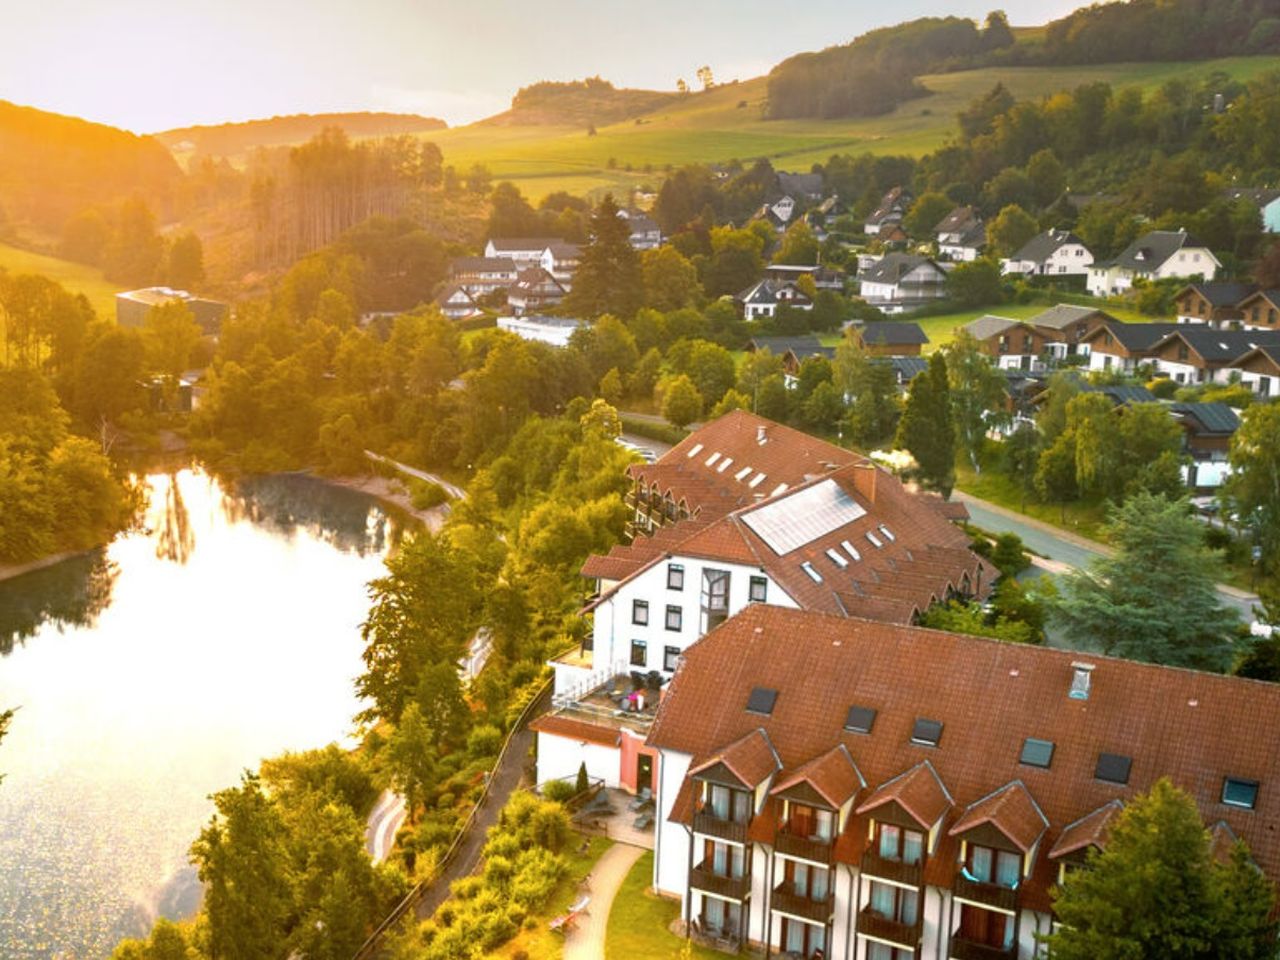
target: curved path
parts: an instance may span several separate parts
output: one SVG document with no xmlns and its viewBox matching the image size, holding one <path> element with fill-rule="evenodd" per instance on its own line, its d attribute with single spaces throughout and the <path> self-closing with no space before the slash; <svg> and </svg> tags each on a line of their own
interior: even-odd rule
<svg viewBox="0 0 1280 960">
<path fill-rule="evenodd" d="M 368 818 L 365 834 L 367 851 L 374 863 L 380 863 L 386 859 L 393 845 L 396 834 L 406 816 L 406 811 L 404 799 L 390 790 L 385 790 L 379 798 Z"/>
<path fill-rule="evenodd" d="M 563 960 L 604 960 L 607 925 L 612 904 L 619 889 L 635 862 L 646 852 L 644 848 L 615 842 L 598 860 L 589 877 L 589 903 L 586 915 L 580 918 L 575 928 L 566 935 Z"/>
<path fill-rule="evenodd" d="M 390 466 L 407 475 L 439 486 L 453 499 L 465 499 L 466 495 L 465 491 L 460 487 L 447 481 L 438 475 L 412 467 L 366 449 L 364 453 L 370 460 Z"/>
</svg>

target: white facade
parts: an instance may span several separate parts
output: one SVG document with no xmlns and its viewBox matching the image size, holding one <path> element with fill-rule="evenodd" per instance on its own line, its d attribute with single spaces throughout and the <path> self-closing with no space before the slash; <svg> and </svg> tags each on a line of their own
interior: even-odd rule
<svg viewBox="0 0 1280 960">
<path fill-rule="evenodd" d="M 1198 367 L 1190 363 L 1170 361 L 1158 358 L 1152 358 L 1153 369 L 1158 375 L 1167 377 L 1181 384 L 1195 384 L 1214 379 L 1211 375 L 1207 375 Z"/>
<path fill-rule="evenodd" d="M 546 245 L 534 245 L 527 247 L 497 248 L 492 239 L 487 242 L 484 254 L 485 258 L 499 258 L 511 260 L 520 265 L 541 265 L 547 250 Z"/>
<path fill-rule="evenodd" d="M 1106 347 L 1095 347 L 1090 351 L 1088 369 L 1092 371 L 1101 371 L 1114 370 L 1132 373 L 1139 362 L 1130 356 L 1123 356 L 1106 352 Z"/>
<path fill-rule="evenodd" d="M 1090 251 L 1080 243 L 1067 243 L 1059 247 L 1043 261 L 1005 259 L 1002 263 L 1003 274 L 1012 274 L 1042 276 L 1082 276 L 1088 274 L 1093 264 L 1093 257 Z"/>
<path fill-rule="evenodd" d="M 1206 282 L 1213 280 L 1221 264 L 1208 248 L 1193 247 L 1180 249 L 1161 264 L 1138 271 L 1112 264 L 1089 267 L 1087 287 L 1092 295 L 1102 297 L 1124 293 L 1132 288 L 1135 278 L 1154 280 L 1202 276 Z"/>
<path fill-rule="evenodd" d="M 537 779 L 539 784 L 557 780 L 573 781 L 582 765 L 586 765 L 588 777 L 593 781 L 600 779 L 608 788 L 618 788 L 620 784 L 619 750 L 615 748 L 540 731 L 537 735 Z"/>
<path fill-rule="evenodd" d="M 1280 377 L 1255 373 L 1240 369 L 1232 368 L 1231 373 L 1238 373 L 1240 382 L 1245 385 L 1258 396 L 1266 398 L 1273 398 L 1280 395 Z"/>
<path fill-rule="evenodd" d="M 974 246 L 940 241 L 939 246 L 939 256 L 954 262 L 973 262 L 979 257 L 979 249 Z"/>
<path fill-rule="evenodd" d="M 567 345 L 574 331 L 583 325 L 582 321 L 563 318 L 541 317 L 499 317 L 497 321 L 498 328 L 515 334 L 523 339 L 547 343 L 553 346 L 563 347 Z"/>
</svg>

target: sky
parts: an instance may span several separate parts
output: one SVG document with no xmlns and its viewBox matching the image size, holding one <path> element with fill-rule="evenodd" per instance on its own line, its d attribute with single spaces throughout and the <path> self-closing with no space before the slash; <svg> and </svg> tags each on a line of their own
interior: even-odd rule
<svg viewBox="0 0 1280 960">
<path fill-rule="evenodd" d="M 503 111 L 518 87 L 540 80 L 569 80 L 597 74 L 619 85 L 669 90 L 705 63 L 719 80 L 756 77 L 792 53 L 845 42 L 868 29 L 926 15 L 966 15 L 981 19 L 997 2 L 813 0 L 788 5 L 777 0 L 559 0 L 519 3 L 485 0 L 0 0 L 0 98 L 148 133 L 199 123 L 216 123 L 303 112 L 382 110 L 438 116 L 455 126 Z M 1014 25 L 1043 23 L 1080 5 L 1072 0 L 1008 0 L 1002 5 Z"/>
</svg>

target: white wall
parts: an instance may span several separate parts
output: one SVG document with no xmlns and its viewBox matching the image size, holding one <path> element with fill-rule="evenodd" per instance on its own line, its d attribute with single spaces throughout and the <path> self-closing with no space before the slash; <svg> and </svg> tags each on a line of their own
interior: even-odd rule
<svg viewBox="0 0 1280 960">
<path fill-rule="evenodd" d="M 1154 369 L 1169 377 L 1178 383 L 1193 384 L 1200 382 L 1200 370 L 1191 364 L 1175 362 L 1159 359 L 1153 359 Z"/>
<path fill-rule="evenodd" d="M 1184 248 L 1172 256 L 1156 270 L 1154 276 L 1158 279 L 1189 277 L 1202 274 L 1206 281 L 1212 281 L 1216 275 L 1219 264 L 1207 248 Z"/>
<path fill-rule="evenodd" d="M 615 788 L 619 787 L 620 761 L 620 751 L 616 748 L 578 741 L 539 730 L 537 737 L 538 756 L 537 771 L 538 782 L 543 783 L 553 780 L 576 777 L 580 766 L 586 762 L 588 777 L 602 779 L 608 787 Z"/>
<path fill-rule="evenodd" d="M 670 750 L 659 750 L 658 781 L 656 794 L 655 851 L 653 885 L 658 892 L 681 897 L 682 907 L 687 888 L 690 845 L 691 840 L 689 830 L 683 825 L 671 822 L 669 818 L 674 802 L 687 773 L 692 759 L 690 755 Z"/>
</svg>

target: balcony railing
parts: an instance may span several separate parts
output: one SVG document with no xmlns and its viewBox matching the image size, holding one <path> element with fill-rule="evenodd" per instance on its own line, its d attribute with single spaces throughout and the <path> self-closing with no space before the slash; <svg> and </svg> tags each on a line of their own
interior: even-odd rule
<svg viewBox="0 0 1280 960">
<path fill-rule="evenodd" d="M 790 833 L 785 828 L 776 835 L 775 848 L 778 853 L 800 858 L 827 866 L 832 862 L 833 844 L 832 840 L 813 839 Z"/>
<path fill-rule="evenodd" d="M 692 868 L 689 879 L 690 887 L 732 900 L 741 901 L 746 900 L 750 892 L 750 877 L 746 875 L 735 878 L 717 874 L 704 863 Z"/>
<path fill-rule="evenodd" d="M 830 894 L 822 900 L 815 900 L 795 894 L 784 885 L 774 889 L 771 901 L 771 909 L 817 923 L 826 924 L 833 918 L 833 899 Z"/>
<path fill-rule="evenodd" d="M 693 825 L 695 833 L 699 833 L 740 844 L 746 844 L 747 824 L 721 818 L 707 811 L 695 812 Z"/>
<path fill-rule="evenodd" d="M 907 924 L 884 917 L 867 907 L 860 911 L 857 922 L 857 933 L 894 943 L 914 951 L 919 947 L 921 937 L 922 921 L 919 916 L 914 924 Z"/>
<path fill-rule="evenodd" d="M 1016 943 L 1007 948 L 992 946 L 965 938 L 956 933 L 952 938 L 949 956 L 952 960 L 1008 960 L 1016 956 Z"/>
<path fill-rule="evenodd" d="M 881 857 L 873 847 L 864 853 L 861 862 L 861 869 L 868 875 L 919 888 L 923 881 L 923 863 L 908 864 L 901 861 L 891 860 Z"/>
<path fill-rule="evenodd" d="M 956 896 L 966 900 L 1012 913 L 1017 912 L 1018 894 L 1016 889 L 996 884 L 971 880 L 961 872 L 956 875 L 953 891 Z"/>
</svg>

